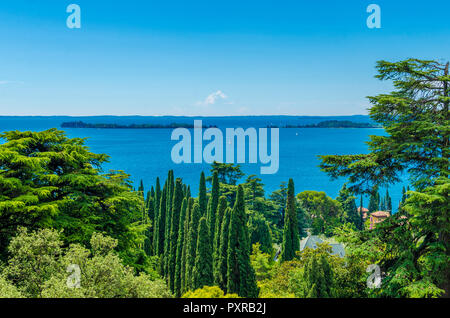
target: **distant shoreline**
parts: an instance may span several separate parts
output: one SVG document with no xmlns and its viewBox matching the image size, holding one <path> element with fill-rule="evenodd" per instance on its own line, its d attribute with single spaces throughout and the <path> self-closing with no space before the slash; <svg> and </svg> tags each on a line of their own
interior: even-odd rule
<svg viewBox="0 0 450 318">
<path fill-rule="evenodd" d="M 370 123 L 366 123 L 347 121 L 331 120 L 326 121 L 320 122 L 316 124 L 300 125 L 289 125 L 289 124 L 281 127 L 277 126 L 268 125 L 268 128 L 383 128 L 379 125 L 375 125 Z"/>
<path fill-rule="evenodd" d="M 169 129 L 182 128 L 193 129 L 195 124 L 187 123 L 175 123 L 175 122 L 166 124 L 156 123 L 144 123 L 140 124 L 134 123 L 129 124 L 107 123 L 88 123 L 81 121 L 73 121 L 69 122 L 63 122 L 61 125 L 62 128 L 77 128 L 100 129 Z M 265 127 L 267 128 L 383 128 L 380 126 L 369 123 L 355 122 L 344 120 L 327 120 L 315 124 L 299 125 L 295 124 L 277 125 L 270 124 Z M 217 128 L 217 125 L 208 125 L 203 128 Z"/>
<path fill-rule="evenodd" d="M 160 124 L 131 124 L 127 125 L 111 123 L 87 123 L 80 121 L 75 121 L 73 122 L 63 122 L 61 125 L 62 128 L 79 128 L 102 129 L 164 129 L 187 128 L 194 128 L 193 124 L 180 123 Z M 209 126 L 205 128 L 211 128 L 217 126 Z"/>
</svg>

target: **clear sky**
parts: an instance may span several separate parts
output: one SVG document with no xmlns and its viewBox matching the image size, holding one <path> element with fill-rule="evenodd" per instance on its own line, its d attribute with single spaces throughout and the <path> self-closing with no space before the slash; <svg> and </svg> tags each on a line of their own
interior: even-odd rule
<svg viewBox="0 0 450 318">
<path fill-rule="evenodd" d="M 365 97 L 389 90 L 390 86 L 375 79 L 375 62 L 380 59 L 395 60 L 411 57 L 450 60 L 450 0 L 371 0 L 287 1 L 243 0 L 203 1 L 191 0 L 137 1 L 69 0 L 1 0 L 0 5 L 0 115 L 259 115 L 263 114 L 312 115 L 340 115 L 367 114 L 368 103 Z M 81 6 L 81 29 L 68 29 L 66 8 L 71 2 Z M 381 29 L 368 29 L 366 7 L 373 2 L 381 7 Z"/>
</svg>

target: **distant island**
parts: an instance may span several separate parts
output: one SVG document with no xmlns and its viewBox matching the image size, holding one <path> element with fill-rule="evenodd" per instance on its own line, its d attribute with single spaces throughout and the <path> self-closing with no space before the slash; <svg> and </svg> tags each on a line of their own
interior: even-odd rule
<svg viewBox="0 0 450 318">
<path fill-rule="evenodd" d="M 187 128 L 194 128 L 194 124 L 182 123 L 158 124 L 131 124 L 127 125 L 110 123 L 87 123 L 80 121 L 73 121 L 71 122 L 63 122 L 61 125 L 62 128 L 86 128 L 109 129 L 164 129 Z M 217 127 L 211 125 L 205 128 Z"/>
<path fill-rule="evenodd" d="M 294 125 L 290 124 L 280 127 L 272 126 L 272 125 L 267 127 L 270 128 L 380 128 L 380 126 L 369 123 L 365 123 L 348 121 L 330 120 L 326 120 L 328 121 L 323 121 L 316 124 L 300 125 Z"/>
</svg>

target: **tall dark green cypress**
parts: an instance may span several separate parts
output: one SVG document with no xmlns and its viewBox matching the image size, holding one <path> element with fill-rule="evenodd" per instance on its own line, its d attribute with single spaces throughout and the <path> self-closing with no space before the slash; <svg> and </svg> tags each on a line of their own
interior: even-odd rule
<svg viewBox="0 0 450 318">
<path fill-rule="evenodd" d="M 199 192 L 198 202 L 200 211 L 202 216 L 206 216 L 207 210 L 207 202 L 206 183 L 205 176 L 204 172 L 202 172 L 200 177 Z"/>
<path fill-rule="evenodd" d="M 153 249 L 153 254 L 158 256 L 157 251 L 157 243 L 159 236 L 159 215 L 160 207 L 161 193 L 159 176 L 156 180 L 155 192 L 154 197 L 154 210 L 155 216 L 154 214 L 153 233 L 153 237 L 152 241 Z"/>
<path fill-rule="evenodd" d="M 157 249 L 156 253 L 159 257 L 159 272 L 161 276 L 165 276 L 164 255 L 165 238 L 166 220 L 166 212 L 167 204 L 166 206 L 167 196 L 167 181 L 166 181 L 161 195 L 160 206 L 160 210 L 158 218 L 158 232 Z"/>
<path fill-rule="evenodd" d="M 180 225 L 180 216 L 183 199 L 182 182 L 180 178 L 177 178 L 174 190 L 173 198 L 172 211 L 171 221 L 170 236 L 170 245 L 168 263 L 169 261 L 168 267 L 169 287 L 174 294 L 175 291 L 175 279 L 176 261 L 177 247 L 178 237 Z"/>
<path fill-rule="evenodd" d="M 258 298 L 259 290 L 256 283 L 256 276 L 250 262 L 250 247 L 247 226 L 247 217 L 245 207 L 244 191 L 242 185 L 238 185 L 238 189 L 235 204 L 231 214 L 228 237 L 227 273 L 227 293 L 237 293 L 240 297 Z"/>
<path fill-rule="evenodd" d="M 288 185 L 288 189 L 286 207 L 283 237 L 281 257 L 281 261 L 287 261 L 291 260 L 295 257 L 295 253 L 299 250 L 299 246 L 298 223 L 295 196 L 294 183 L 292 179 L 290 179 Z"/>
<path fill-rule="evenodd" d="M 191 193 L 190 186 L 188 186 L 187 189 L 186 197 L 189 199 L 191 198 Z"/>
<path fill-rule="evenodd" d="M 325 256 L 321 255 L 318 261 L 318 255 L 314 254 L 311 258 L 307 263 L 304 270 L 303 279 L 305 286 L 304 296 L 308 298 L 330 298 L 334 297 L 334 288 L 333 273 L 331 267 L 328 262 Z"/>
<path fill-rule="evenodd" d="M 369 213 L 371 213 L 379 210 L 379 196 L 378 189 L 379 188 L 375 187 L 369 198 L 369 203 L 368 207 Z"/>
<path fill-rule="evenodd" d="M 185 226 L 185 222 L 187 210 L 188 202 L 185 196 L 182 202 L 180 213 L 179 222 L 179 227 L 176 248 L 176 258 L 175 267 L 174 288 L 175 294 L 177 297 L 181 296 L 182 290 L 182 257 L 184 242 L 185 234 L 184 236 Z"/>
<path fill-rule="evenodd" d="M 219 258 L 220 239 L 221 233 L 221 227 L 225 211 L 227 208 L 227 200 L 225 196 L 221 196 L 219 200 L 217 211 L 216 219 L 212 238 L 213 238 L 213 269 L 215 274 L 215 268 L 218 266 Z M 215 282 L 219 282 L 216 279 L 216 273 L 215 276 Z"/>
<path fill-rule="evenodd" d="M 227 290 L 227 274 L 228 252 L 228 234 L 230 230 L 231 209 L 227 207 L 225 210 L 220 227 L 220 241 L 219 248 L 217 254 L 217 265 L 214 269 L 214 281 L 225 293 Z"/>
<path fill-rule="evenodd" d="M 169 267 L 170 245 L 170 232 L 172 221 L 172 206 L 173 202 L 174 182 L 174 177 L 173 172 L 171 169 L 168 173 L 168 177 L 167 181 L 168 187 L 166 203 L 166 220 L 164 233 L 165 237 L 164 245 L 163 264 L 163 271 L 164 275 L 168 280 L 169 271 Z"/>
<path fill-rule="evenodd" d="M 165 227 L 166 215 L 166 210 L 167 188 L 167 183 L 165 183 L 165 184 L 162 191 L 161 196 L 159 207 L 158 223 L 158 227 L 157 236 L 158 234 L 156 253 L 159 257 L 163 254 L 164 250 Z"/>
<path fill-rule="evenodd" d="M 184 235 L 182 244 L 182 248 L 181 271 L 181 294 L 183 294 L 187 291 L 186 280 L 186 267 L 187 255 L 189 231 L 189 227 L 193 206 L 195 201 L 193 198 L 189 197 L 188 201 L 188 205 L 186 211 L 186 215 L 184 223 Z"/>
<path fill-rule="evenodd" d="M 186 290 L 192 290 L 193 286 L 193 271 L 195 263 L 197 240 L 198 235 L 197 234 L 199 223 L 201 216 L 199 206 L 196 202 L 193 206 L 192 211 L 190 217 L 189 228 L 189 232 L 187 244 L 186 257 L 186 269 L 185 273 L 186 286 Z"/>
<path fill-rule="evenodd" d="M 252 245 L 258 243 L 260 244 L 260 250 L 264 253 L 268 253 L 266 254 L 272 255 L 273 249 L 272 236 L 270 228 L 265 218 L 258 213 L 254 213 L 251 217 L 249 221 L 249 230 L 250 244 Z"/>
<path fill-rule="evenodd" d="M 217 210 L 219 202 L 220 191 L 219 187 L 220 187 L 218 178 L 218 174 L 217 171 L 214 171 L 212 179 L 212 183 L 211 194 L 208 204 L 208 213 L 207 218 L 208 226 L 210 230 L 210 238 L 213 239 L 215 235 L 215 227 Z"/>
<path fill-rule="evenodd" d="M 154 228 L 153 224 L 155 223 L 155 213 L 154 209 L 155 209 L 154 199 L 149 193 L 146 210 L 147 208 L 147 218 L 145 222 L 148 226 L 150 223 L 150 228 L 146 229 L 145 233 L 146 237 L 144 243 L 144 250 L 147 255 L 153 255 L 153 244 Z"/>
<path fill-rule="evenodd" d="M 143 181 L 141 178 L 140 183 L 140 184 L 138 188 L 138 192 L 143 198 L 144 196 L 144 188 Z"/>
<path fill-rule="evenodd" d="M 386 188 L 385 202 L 386 206 L 386 210 L 390 212 L 391 214 L 392 212 L 392 200 L 389 194 L 388 188 L 387 190 Z"/>
<path fill-rule="evenodd" d="M 196 253 L 194 269 L 193 290 L 200 288 L 204 286 L 213 286 L 212 251 L 210 239 L 210 233 L 207 222 L 206 218 L 202 217 L 199 224 L 198 233 Z"/>
</svg>

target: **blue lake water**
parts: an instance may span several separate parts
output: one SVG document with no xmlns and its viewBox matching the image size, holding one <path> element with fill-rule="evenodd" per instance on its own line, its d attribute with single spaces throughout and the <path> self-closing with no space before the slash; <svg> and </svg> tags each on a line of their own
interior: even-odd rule
<svg viewBox="0 0 450 318">
<path fill-rule="evenodd" d="M 365 142 L 369 140 L 369 135 L 380 135 L 385 133 L 382 129 L 364 129 L 360 128 L 348 129 L 311 129 L 299 128 L 281 129 L 279 139 L 279 171 L 272 175 L 260 175 L 260 164 L 241 164 L 243 170 L 247 175 L 256 173 L 263 181 L 267 195 L 277 189 L 281 182 L 293 177 L 297 193 L 306 190 L 324 191 L 334 199 L 345 180 L 331 181 L 327 175 L 320 171 L 317 155 L 334 154 L 349 154 L 366 153 L 368 150 Z M 169 169 L 173 169 L 176 177 L 181 177 L 184 183 L 191 185 L 193 196 L 197 194 L 199 175 L 202 170 L 209 174 L 210 165 L 206 164 L 176 164 L 171 161 L 171 149 L 177 142 L 171 140 L 172 129 L 64 129 L 69 137 L 88 137 L 87 144 L 93 152 L 109 154 L 110 162 L 104 165 L 104 170 L 123 170 L 130 175 L 136 186 L 141 178 L 146 188 L 155 183 L 156 177 L 165 178 Z M 164 123 L 179 122 L 193 123 L 193 118 L 153 117 L 109 117 L 0 117 L 0 131 L 17 130 L 28 130 L 39 131 L 54 127 L 59 128 L 62 122 L 80 120 L 90 123 Z M 325 120 L 333 119 L 369 122 L 368 116 L 342 117 L 257 116 L 259 117 L 209 118 L 202 118 L 204 125 L 216 125 L 220 128 L 253 127 L 264 127 L 269 124 L 275 125 L 316 123 Z M 389 188 L 395 210 L 400 200 L 402 184 L 397 184 Z M 380 190 L 383 196 L 385 190 Z"/>
</svg>

